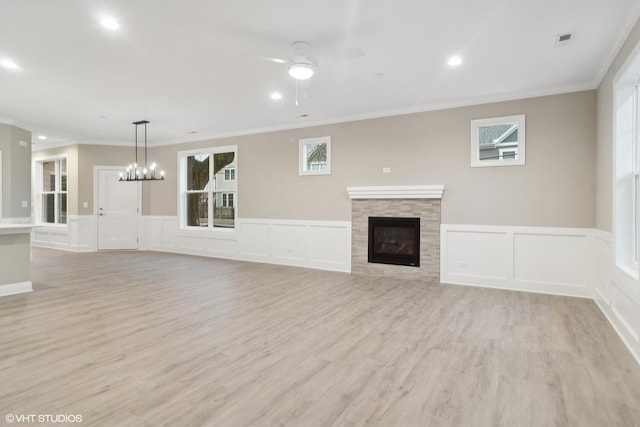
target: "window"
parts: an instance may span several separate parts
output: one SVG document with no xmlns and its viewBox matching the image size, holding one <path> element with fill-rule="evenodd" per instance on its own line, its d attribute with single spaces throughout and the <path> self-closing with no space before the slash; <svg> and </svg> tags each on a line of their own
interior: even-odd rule
<svg viewBox="0 0 640 427">
<path fill-rule="evenodd" d="M 499 151 L 499 157 L 501 160 L 504 159 L 517 159 L 518 148 L 500 148 Z"/>
<path fill-rule="evenodd" d="M 232 193 L 221 193 L 222 197 L 222 206 L 224 207 L 233 208 L 234 206 L 234 194 Z"/>
<path fill-rule="evenodd" d="M 615 264 L 618 269 L 628 275 L 637 279 L 638 275 L 640 256 L 640 70 L 640 43 L 634 51 L 614 79 L 614 109 L 615 113 L 614 130 L 614 180 L 613 229 Z"/>
<path fill-rule="evenodd" d="M 183 152 L 178 153 L 180 172 L 180 212 L 182 228 L 202 229 L 227 228 L 235 228 L 236 210 L 236 204 L 237 148 L 233 147 L 220 147 L 202 150 Z"/>
<path fill-rule="evenodd" d="M 38 223 L 57 224 L 67 224 L 67 158 L 61 159 L 46 160 L 38 162 L 38 166 L 40 178 L 39 212 L 37 212 Z"/>
<path fill-rule="evenodd" d="M 640 260 L 640 81 L 636 81 L 634 88 L 634 120 L 632 145 L 632 177 L 631 177 L 633 189 L 632 200 L 633 209 L 632 210 L 632 221 L 634 241 L 633 244 L 633 265 L 637 271 Z"/>
<path fill-rule="evenodd" d="M 525 165 L 525 115 L 512 116 L 475 120 L 471 120 L 471 167 Z"/>
<path fill-rule="evenodd" d="M 331 137 L 319 137 L 315 138 L 299 139 L 299 155 L 300 159 L 299 172 L 300 175 L 308 175 L 331 174 Z"/>
</svg>

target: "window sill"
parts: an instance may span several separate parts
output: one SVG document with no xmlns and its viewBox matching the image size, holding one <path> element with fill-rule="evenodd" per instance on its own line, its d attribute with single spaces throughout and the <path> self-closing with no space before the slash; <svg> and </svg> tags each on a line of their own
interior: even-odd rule
<svg viewBox="0 0 640 427">
<path fill-rule="evenodd" d="M 630 266 L 620 265 L 616 265 L 617 269 L 624 275 L 628 278 L 633 280 L 638 282 L 639 278 L 638 271 L 634 268 Z"/>
</svg>

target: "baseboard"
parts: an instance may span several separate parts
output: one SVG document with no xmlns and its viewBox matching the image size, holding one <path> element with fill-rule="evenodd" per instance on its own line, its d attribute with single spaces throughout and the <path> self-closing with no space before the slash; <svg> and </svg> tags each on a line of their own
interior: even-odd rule
<svg viewBox="0 0 640 427">
<path fill-rule="evenodd" d="M 629 351 L 639 365 L 640 365 L 640 346 L 637 340 L 634 340 L 632 336 L 629 335 L 623 322 L 621 322 L 617 314 L 611 310 L 609 306 L 604 304 L 596 298 L 595 303 L 599 308 Z"/>
<path fill-rule="evenodd" d="M 32 292 L 32 281 L 27 281 L 23 282 L 1 285 L 0 286 L 0 297 L 18 294 Z"/>
</svg>

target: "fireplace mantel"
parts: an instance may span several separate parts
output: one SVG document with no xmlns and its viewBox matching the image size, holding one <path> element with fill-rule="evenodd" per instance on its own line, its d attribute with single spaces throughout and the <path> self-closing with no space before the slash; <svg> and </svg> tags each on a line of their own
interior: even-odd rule
<svg viewBox="0 0 640 427">
<path fill-rule="evenodd" d="M 378 186 L 356 187 L 347 187 L 347 191 L 351 199 L 441 199 L 444 191 L 444 185 L 413 185 L 411 186 Z"/>
</svg>

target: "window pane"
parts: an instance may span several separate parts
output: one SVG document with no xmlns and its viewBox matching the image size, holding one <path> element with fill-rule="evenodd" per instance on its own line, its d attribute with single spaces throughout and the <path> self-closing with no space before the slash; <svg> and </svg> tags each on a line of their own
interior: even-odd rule
<svg viewBox="0 0 640 427">
<path fill-rule="evenodd" d="M 187 190 L 204 190 L 207 188 L 209 181 L 209 168 L 210 166 L 209 155 L 203 154 L 198 154 L 187 157 Z"/>
<path fill-rule="evenodd" d="M 235 171 L 234 174 L 233 179 L 229 179 L 225 183 L 225 171 L 232 168 L 235 168 L 235 152 L 228 152 L 226 153 L 220 153 L 214 154 L 214 173 L 215 183 L 213 190 L 235 189 Z"/>
<path fill-rule="evenodd" d="M 59 191 L 67 191 L 67 160 L 63 158 L 60 162 L 60 184 L 61 190 Z"/>
<path fill-rule="evenodd" d="M 186 212 L 187 216 L 187 226 L 195 226 L 208 227 L 208 194 L 203 192 L 204 193 L 187 193 L 187 200 Z"/>
<path fill-rule="evenodd" d="M 233 205 L 233 201 L 234 193 L 216 193 L 214 199 L 214 227 L 225 227 L 230 228 L 234 227 L 235 221 L 235 208 Z M 229 206 L 225 206 L 225 199 Z"/>
<path fill-rule="evenodd" d="M 42 162 L 42 172 L 43 182 L 42 191 L 46 192 L 51 191 L 56 191 L 55 184 L 55 161 Z"/>
<path fill-rule="evenodd" d="M 42 214 L 42 218 L 43 222 L 48 223 L 55 223 L 55 194 L 43 194 L 42 209 L 43 209 Z"/>
<path fill-rule="evenodd" d="M 322 171 L 326 170 L 327 166 L 327 143 L 319 143 L 317 144 L 306 144 L 304 153 L 306 161 L 306 170 L 311 171 Z"/>
<path fill-rule="evenodd" d="M 58 219 L 59 219 L 58 223 L 62 224 L 66 224 L 67 222 L 67 194 L 58 194 Z"/>
</svg>

